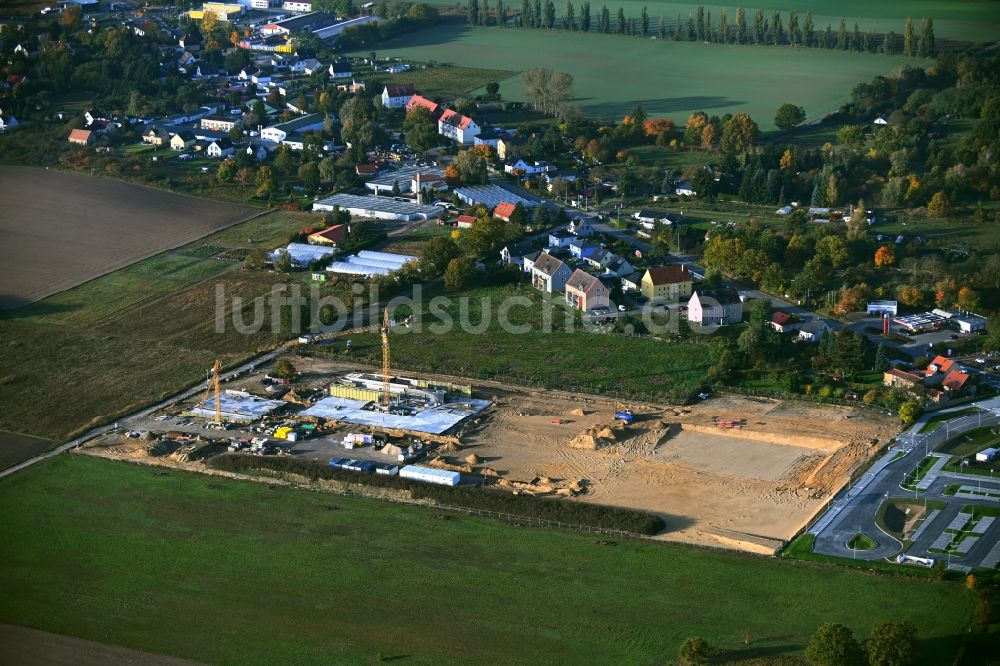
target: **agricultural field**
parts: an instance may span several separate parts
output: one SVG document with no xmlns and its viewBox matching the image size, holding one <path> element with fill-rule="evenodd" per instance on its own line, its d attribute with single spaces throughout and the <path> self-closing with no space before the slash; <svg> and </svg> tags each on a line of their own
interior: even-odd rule
<svg viewBox="0 0 1000 666">
<path fill-rule="evenodd" d="M 511 526 L 462 514 L 440 515 L 436 510 L 67 455 L 0 481 L 0 587 L 0 622 L 208 663 L 365 663 L 405 658 L 408 663 L 467 663 L 471 661 L 569 663 L 662 663 L 675 657 L 681 641 L 698 634 L 716 646 L 723 661 L 800 654 L 814 630 L 825 621 L 844 622 L 863 640 L 874 622 L 907 620 L 917 625 L 922 641 L 922 664 L 950 663 L 969 624 L 975 595 L 959 585 L 641 541 L 601 543 L 591 535 Z M 60 538 L 40 537 L 40 524 Z M 253 621 L 267 607 L 268 622 Z"/>
<path fill-rule="evenodd" d="M 17 215 L 3 216 L 0 227 L 5 242 L 0 247 L 0 308 L 16 308 L 78 285 L 173 247 L 181 246 L 212 232 L 230 226 L 259 212 L 255 209 L 193 198 L 111 180 L 79 174 L 21 168 L 0 167 L 0 199 L 20 202 Z"/>
<path fill-rule="evenodd" d="M 185 246 L 151 257 L 19 309 L 0 313 L 0 402 L 6 406 L 0 418 L 0 429 L 60 440 L 119 414 L 169 395 L 199 380 L 216 357 L 229 365 L 275 344 L 275 337 L 267 328 L 257 335 L 239 335 L 229 326 L 223 334 L 214 331 L 216 284 L 223 286 L 228 296 L 251 297 L 266 294 L 277 279 L 270 274 L 239 271 L 238 259 L 255 249 L 281 246 L 313 216 L 295 213 L 273 212 L 217 232 Z M 2 439 L 4 467 L 38 452 L 26 449 L 20 455 Z"/>
<path fill-rule="evenodd" d="M 842 16 L 846 19 L 850 30 L 856 21 L 862 30 L 893 31 L 901 35 L 906 17 L 912 17 L 919 28 L 919 20 L 924 17 L 933 17 L 936 37 L 966 41 L 990 41 L 995 39 L 1000 29 L 1000 9 L 990 0 L 959 0 L 944 3 L 937 0 L 887 0 L 875 3 L 862 0 L 779 0 L 763 5 L 731 3 L 712 0 L 702 3 L 677 0 L 621 0 L 606 3 L 613 17 L 619 6 L 623 8 L 627 17 L 639 17 L 643 7 L 647 7 L 652 26 L 658 26 L 661 15 L 670 24 L 675 23 L 679 14 L 682 21 L 695 14 L 699 5 L 704 6 L 716 23 L 721 9 L 727 10 L 730 25 L 734 25 L 736 7 L 742 6 L 750 22 L 759 7 L 764 9 L 769 19 L 772 9 L 783 12 L 783 19 L 787 26 L 787 11 L 793 10 L 804 16 L 807 11 L 812 11 L 816 28 L 823 31 L 828 23 L 835 31 Z M 431 0 L 431 4 L 454 6 L 452 0 Z M 565 5 L 556 2 L 557 17 L 561 17 Z M 600 4 L 592 4 L 592 14 L 599 12 Z M 581 2 L 576 2 L 578 15 Z"/>
<path fill-rule="evenodd" d="M 585 115 L 605 119 L 619 119 L 641 104 L 650 116 L 673 117 L 680 125 L 692 111 L 721 115 L 743 111 L 749 113 L 763 129 L 772 129 L 775 110 L 785 101 L 805 107 L 808 118 L 817 118 L 845 103 L 854 85 L 918 60 L 910 58 L 814 49 L 790 49 L 649 40 L 602 35 L 552 31 L 476 28 L 453 24 L 446 24 L 388 41 L 377 51 L 380 57 L 390 56 L 476 67 L 500 67 L 520 72 L 540 65 L 537 53 L 545 53 L 544 67 L 573 74 L 575 98 L 572 103 L 582 105 Z M 518 75 L 501 81 L 500 94 L 506 99 L 522 99 L 523 87 Z M 745 75 L 752 68 L 754 76 Z"/>
</svg>

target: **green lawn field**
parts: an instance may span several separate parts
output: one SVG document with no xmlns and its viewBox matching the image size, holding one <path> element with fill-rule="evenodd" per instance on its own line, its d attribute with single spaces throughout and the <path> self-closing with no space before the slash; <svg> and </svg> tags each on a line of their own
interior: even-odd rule
<svg viewBox="0 0 1000 666">
<path fill-rule="evenodd" d="M 958 584 L 874 575 L 840 568 L 640 541 L 601 545 L 594 536 L 522 527 L 456 514 L 449 520 L 435 519 L 435 510 L 151 468 L 67 454 L 0 481 L 0 621 L 211 663 L 270 664 L 371 663 L 390 659 L 408 663 L 662 663 L 675 658 L 679 644 L 690 635 L 703 635 L 726 660 L 800 653 L 814 630 L 825 621 L 845 622 L 862 639 L 876 622 L 910 620 L 920 628 L 923 665 L 950 663 L 969 624 L 974 596 Z"/>
<path fill-rule="evenodd" d="M 849 31 L 857 23 L 862 30 L 874 30 L 880 32 L 895 31 L 899 36 L 903 33 L 906 17 L 912 17 L 918 29 L 920 18 L 933 17 L 936 37 L 967 41 L 989 41 L 997 39 L 1000 29 L 1000 6 L 990 0 L 956 0 L 945 2 L 938 0 L 885 0 L 878 2 L 862 0 L 776 0 L 762 7 L 769 21 L 772 10 L 781 10 L 783 23 L 787 29 L 789 10 L 795 10 L 804 18 L 806 11 L 813 11 L 815 27 L 823 31 L 828 23 L 836 33 L 841 16 L 846 19 Z M 608 7 L 613 20 L 618 8 L 622 7 L 627 17 L 639 17 L 643 7 L 647 8 L 654 31 L 658 28 L 661 15 L 670 24 L 675 23 L 679 13 L 685 22 L 689 15 L 694 16 L 700 3 L 712 15 L 713 25 L 717 25 L 720 10 L 726 8 L 730 26 L 735 25 L 735 13 L 740 4 L 715 0 L 701 3 L 669 0 L 612 0 L 605 2 L 591 2 L 592 17 L 598 14 L 603 3 Z M 742 5 L 751 26 L 758 5 Z M 562 15 L 566 4 L 556 2 L 557 22 Z M 453 0 L 430 0 L 431 4 L 454 5 Z M 583 0 L 573 0 L 578 17 Z M 507 5 L 513 11 L 519 11 L 520 3 Z"/>
<path fill-rule="evenodd" d="M 903 65 L 922 62 L 911 58 L 811 49 L 793 49 L 646 40 L 608 35 L 492 28 L 472 28 L 455 24 L 446 24 L 386 41 L 378 51 L 379 57 L 393 56 L 425 61 L 433 60 L 473 67 L 499 67 L 520 72 L 538 66 L 571 73 L 575 79 L 573 103 L 581 105 L 588 116 L 619 119 L 639 104 L 652 116 L 670 117 L 682 124 L 691 112 L 702 110 L 712 115 L 748 111 L 763 129 L 772 129 L 775 110 L 786 101 L 804 107 L 809 118 L 817 118 L 847 102 L 852 87 L 879 74 L 886 74 Z M 519 75 L 500 81 L 504 99 L 521 99 L 523 91 Z"/>
</svg>

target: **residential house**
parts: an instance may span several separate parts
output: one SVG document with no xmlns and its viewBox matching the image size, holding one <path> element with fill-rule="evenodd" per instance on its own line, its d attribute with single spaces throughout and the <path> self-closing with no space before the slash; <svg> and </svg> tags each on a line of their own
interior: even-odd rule
<svg viewBox="0 0 1000 666">
<path fill-rule="evenodd" d="M 645 273 L 638 271 L 634 271 L 620 277 L 622 292 L 639 292 L 641 288 L 641 283 Z"/>
<path fill-rule="evenodd" d="M 282 4 L 282 10 L 293 13 L 308 13 L 312 11 L 312 3 L 299 0 L 285 0 Z"/>
<path fill-rule="evenodd" d="M 217 65 L 210 63 L 198 62 L 191 76 L 196 79 L 211 79 L 218 78 L 221 76 L 228 76 L 228 72 L 222 69 Z"/>
<path fill-rule="evenodd" d="M 546 189 L 552 192 L 557 181 L 561 179 L 568 184 L 578 180 L 578 176 L 574 171 L 565 169 L 559 170 L 551 170 L 541 174 L 540 178 L 546 185 Z"/>
<path fill-rule="evenodd" d="M 342 224 L 338 224 L 310 234 L 307 239 L 309 244 L 337 247 L 342 245 L 346 236 L 346 227 Z"/>
<path fill-rule="evenodd" d="M 693 184 L 689 181 L 681 181 L 675 184 L 675 194 L 679 196 L 697 196 L 697 192 L 694 188 Z"/>
<path fill-rule="evenodd" d="M 684 221 L 682 215 L 663 212 L 644 210 L 640 210 L 633 214 L 632 218 L 639 222 L 643 229 L 652 230 L 656 224 L 670 225 Z"/>
<path fill-rule="evenodd" d="M 788 313 L 780 311 L 776 311 L 773 315 L 769 323 L 774 330 L 779 333 L 785 333 L 793 331 L 797 329 L 798 325 L 792 316 Z"/>
<path fill-rule="evenodd" d="M 823 336 L 831 331 L 830 327 L 826 324 L 823 319 L 815 318 L 800 325 L 798 331 L 798 340 L 816 343 L 820 341 Z"/>
<path fill-rule="evenodd" d="M 179 39 L 179 46 L 186 51 L 197 51 L 201 49 L 202 43 L 202 38 L 200 34 L 194 33 L 187 33 Z"/>
<path fill-rule="evenodd" d="M 666 300 L 674 302 L 678 302 L 690 298 L 692 291 L 692 277 L 686 266 L 677 264 L 649 268 L 643 275 L 640 282 L 640 292 L 648 299 Z"/>
<path fill-rule="evenodd" d="M 593 228 L 588 220 L 584 218 L 576 218 L 567 225 L 567 231 L 572 234 L 580 238 L 584 238 L 592 236 L 595 233 Z"/>
<path fill-rule="evenodd" d="M 94 139 L 94 134 L 92 131 L 84 129 L 73 129 L 70 133 L 68 139 L 69 143 L 77 145 L 86 146 L 90 145 Z"/>
<path fill-rule="evenodd" d="M 514 214 L 516 209 L 516 205 L 508 202 L 502 202 L 497 205 L 493 211 L 493 216 L 503 220 L 506 222 L 510 222 L 512 217 Z"/>
<path fill-rule="evenodd" d="M 345 59 L 338 59 L 329 66 L 328 71 L 330 76 L 335 79 L 341 79 L 352 78 L 353 74 L 351 65 L 349 61 Z"/>
<path fill-rule="evenodd" d="M 221 138 L 213 141 L 209 144 L 206 150 L 207 155 L 210 157 L 220 159 L 234 155 L 235 149 L 232 142 L 229 138 Z"/>
<path fill-rule="evenodd" d="M 373 164 L 358 164 L 355 168 L 357 175 L 363 178 L 368 178 L 376 176 L 381 172 L 380 166 Z"/>
<path fill-rule="evenodd" d="M 477 218 L 473 216 L 463 214 L 458 216 L 456 221 L 455 226 L 461 229 L 471 228 L 477 220 Z"/>
<path fill-rule="evenodd" d="M 483 145 L 487 145 L 495 150 L 497 149 L 499 140 L 506 135 L 505 131 L 494 128 L 484 128 L 478 135 L 474 137 L 473 142 L 474 146 Z"/>
<path fill-rule="evenodd" d="M 95 109 L 88 109 L 83 114 L 87 127 L 88 127 L 99 121 L 103 121 L 107 122 L 109 119 L 105 114 Z"/>
<path fill-rule="evenodd" d="M 609 308 L 609 290 L 600 279 L 577 268 L 565 283 L 565 297 L 567 304 L 576 309 L 584 311 L 592 311 L 598 308 Z"/>
<path fill-rule="evenodd" d="M 411 66 L 405 62 L 401 64 L 390 65 L 383 68 L 383 71 L 390 74 L 396 74 L 405 72 L 410 70 Z"/>
<path fill-rule="evenodd" d="M 443 110 L 438 104 L 420 95 L 415 94 L 405 103 L 405 110 L 408 114 L 414 107 L 421 107 L 426 109 L 430 114 L 433 119 L 437 120 L 440 116 Z"/>
<path fill-rule="evenodd" d="M 142 141 L 146 144 L 161 147 L 170 142 L 170 136 L 167 131 L 159 127 L 154 126 L 142 135 Z"/>
<path fill-rule="evenodd" d="M 246 154 L 254 158 L 258 161 L 265 161 L 271 153 L 267 148 L 267 147 L 261 144 L 249 145 L 246 149 Z"/>
<path fill-rule="evenodd" d="M 348 92 L 354 94 L 365 91 L 366 89 L 366 85 L 364 81 L 356 80 L 352 78 L 350 83 L 345 82 L 337 83 L 336 86 L 339 92 Z"/>
<path fill-rule="evenodd" d="M 565 229 L 559 229 L 548 233 L 548 246 L 554 248 L 567 247 L 577 239 L 576 235 Z"/>
<path fill-rule="evenodd" d="M 192 147 L 197 140 L 193 132 L 182 130 L 173 135 L 170 140 L 170 149 L 177 151 L 183 151 Z"/>
<path fill-rule="evenodd" d="M 617 255 L 613 255 L 604 265 L 604 274 L 608 276 L 620 277 L 633 274 L 635 269 L 628 260 L 623 257 Z"/>
<path fill-rule="evenodd" d="M 566 282 L 571 277 L 571 270 L 565 263 L 548 253 L 542 253 L 534 262 L 531 268 L 531 276 L 532 284 L 535 288 L 547 293 L 556 293 L 564 290 Z"/>
<path fill-rule="evenodd" d="M 502 137 L 497 141 L 496 148 L 498 157 L 503 160 L 509 160 L 514 158 L 523 152 L 527 142 L 526 138 L 514 135 Z"/>
<path fill-rule="evenodd" d="M 550 163 L 543 161 L 539 161 L 529 162 L 522 159 L 516 159 L 505 164 L 504 169 L 506 173 L 518 175 L 531 176 L 546 173 L 550 171 L 555 171 L 556 167 Z"/>
<path fill-rule="evenodd" d="M 872 123 L 879 126 L 886 126 L 889 124 L 887 119 L 883 116 L 878 116 Z"/>
<path fill-rule="evenodd" d="M 535 262 L 543 253 L 542 251 L 535 251 L 525 255 L 521 259 L 523 272 L 530 274 Z"/>
<path fill-rule="evenodd" d="M 888 387 L 897 388 L 902 388 L 908 390 L 913 390 L 923 385 L 923 377 L 918 375 L 900 370 L 896 368 L 889 368 L 883 374 L 883 384 Z"/>
<path fill-rule="evenodd" d="M 416 94 L 413 84 L 403 84 L 401 85 L 387 85 L 384 89 L 381 98 L 383 107 L 388 108 L 401 108 L 405 107 L 410 98 Z"/>
<path fill-rule="evenodd" d="M 731 288 L 722 288 L 711 290 L 695 290 L 688 301 L 688 319 L 690 323 L 705 326 L 718 326 L 739 323 L 742 319 L 742 302 L 736 290 Z"/>
<path fill-rule="evenodd" d="M 523 258 L 534 253 L 535 251 L 530 241 L 522 241 L 516 244 L 505 245 L 500 252 L 501 263 L 508 265 L 515 265 L 523 268 Z M 528 269 L 524 272 L 530 272 Z"/>
<path fill-rule="evenodd" d="M 291 68 L 293 72 L 302 73 L 308 76 L 310 76 L 324 68 L 322 62 L 315 58 L 306 58 L 295 63 Z"/>
<path fill-rule="evenodd" d="M 462 144 L 471 144 L 475 136 L 479 134 L 481 129 L 472 119 L 451 109 L 446 109 L 442 113 L 438 120 L 439 133 L 442 135 Z"/>
</svg>

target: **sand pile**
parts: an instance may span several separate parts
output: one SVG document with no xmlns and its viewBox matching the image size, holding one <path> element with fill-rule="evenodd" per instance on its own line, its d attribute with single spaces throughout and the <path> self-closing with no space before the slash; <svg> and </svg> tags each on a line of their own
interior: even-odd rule
<svg viewBox="0 0 1000 666">
<path fill-rule="evenodd" d="M 597 450 L 617 443 L 617 438 L 615 433 L 610 427 L 598 425 L 585 430 L 574 437 L 566 441 L 566 445 L 572 448 L 591 450 Z"/>
<path fill-rule="evenodd" d="M 478 472 L 485 477 L 493 477 L 497 478 L 501 476 L 497 471 L 491 468 L 485 467 Z"/>
<path fill-rule="evenodd" d="M 668 424 L 661 420 L 657 419 L 648 423 L 648 428 L 651 430 L 663 430 L 669 428 L 669 424 Z"/>
<path fill-rule="evenodd" d="M 569 415 L 576 416 L 585 416 L 586 412 L 581 408 L 577 408 L 569 412 Z"/>
<path fill-rule="evenodd" d="M 450 453 L 458 451 L 462 448 L 459 445 L 450 441 L 443 444 L 439 447 L 441 451 Z"/>
<path fill-rule="evenodd" d="M 472 465 L 480 464 L 482 462 L 480 458 L 474 453 L 473 453 L 463 458 L 466 462 Z"/>
</svg>

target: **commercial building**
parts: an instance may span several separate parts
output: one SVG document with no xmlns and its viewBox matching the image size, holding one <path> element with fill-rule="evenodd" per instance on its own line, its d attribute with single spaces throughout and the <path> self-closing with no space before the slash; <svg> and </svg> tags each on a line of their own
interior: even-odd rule
<svg viewBox="0 0 1000 666">
<path fill-rule="evenodd" d="M 222 420 L 237 423 L 249 423 L 260 419 L 284 407 L 286 403 L 279 400 L 269 400 L 255 396 L 245 392 L 226 390 L 220 397 L 219 404 Z M 215 419 L 216 413 L 215 396 L 211 396 L 202 403 L 186 411 L 188 415 L 211 419 Z"/>
<path fill-rule="evenodd" d="M 301 116 L 285 122 L 263 129 L 260 134 L 261 139 L 275 143 L 281 143 L 286 140 L 290 134 L 317 130 L 323 127 L 325 119 L 323 113 L 314 113 Z"/>
<path fill-rule="evenodd" d="M 469 205 L 482 205 L 492 210 L 502 203 L 516 204 L 520 203 L 527 208 L 533 208 L 539 205 L 539 202 L 526 198 L 499 185 L 490 184 L 488 185 L 474 185 L 459 187 L 454 190 L 459 199 Z"/>
<path fill-rule="evenodd" d="M 402 221 L 411 221 L 432 219 L 442 215 L 443 209 L 439 207 L 403 202 L 387 197 L 362 196 L 347 194 L 337 194 L 315 202 L 312 209 L 315 212 L 331 212 L 338 208 L 348 211 L 352 216 L 379 219 Z"/>
<path fill-rule="evenodd" d="M 382 173 L 367 181 L 365 187 L 379 195 L 390 195 L 395 185 L 400 193 L 406 193 L 414 191 L 414 181 L 418 174 L 427 182 L 444 181 L 444 169 L 436 167 L 410 166 Z"/>
</svg>

